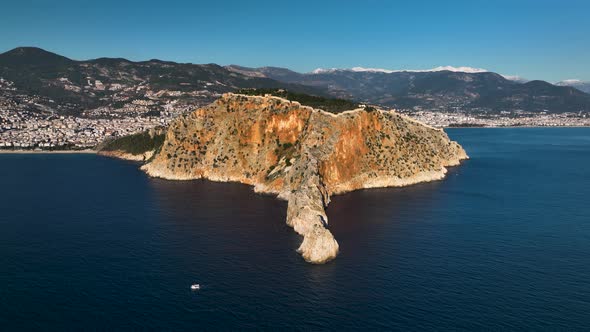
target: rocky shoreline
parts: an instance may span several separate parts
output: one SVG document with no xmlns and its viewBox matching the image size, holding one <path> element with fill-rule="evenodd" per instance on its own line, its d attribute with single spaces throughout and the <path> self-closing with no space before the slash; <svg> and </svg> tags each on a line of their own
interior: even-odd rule
<svg viewBox="0 0 590 332">
<path fill-rule="evenodd" d="M 150 159 L 142 155 L 142 160 L 150 160 L 140 168 L 150 176 L 173 180 L 209 179 L 213 181 L 238 182 L 253 185 L 256 192 L 273 194 L 288 201 L 287 224 L 304 237 L 298 251 L 307 262 L 319 264 L 336 258 L 340 247 L 328 227 L 328 220 L 325 210 L 331 195 L 367 188 L 402 186 L 443 179 L 446 173 L 446 167 L 457 165 L 468 156 L 457 143 L 450 140 L 442 130 L 430 127 L 392 111 L 356 109 L 335 115 L 280 98 L 271 96 L 252 96 L 226 94 L 212 104 L 181 117 L 171 123 L 167 131 L 163 145 Z M 111 153 L 111 156 L 129 158 L 125 153 Z"/>
<path fill-rule="evenodd" d="M 121 151 L 98 151 L 97 154 L 103 156 L 121 159 L 132 161 L 146 162 L 147 161 L 154 155 L 154 151 L 149 151 L 139 154 L 133 154 Z"/>
</svg>

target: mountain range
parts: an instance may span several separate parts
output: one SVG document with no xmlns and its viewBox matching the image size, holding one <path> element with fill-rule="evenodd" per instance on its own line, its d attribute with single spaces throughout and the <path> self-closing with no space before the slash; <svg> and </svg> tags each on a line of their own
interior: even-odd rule
<svg viewBox="0 0 590 332">
<path fill-rule="evenodd" d="M 232 65 L 226 68 L 242 74 L 260 78 L 265 77 L 288 83 L 305 85 L 328 90 L 330 95 L 341 98 L 349 98 L 364 102 L 401 109 L 452 111 L 457 109 L 474 112 L 482 111 L 489 112 L 512 111 L 521 110 L 529 112 L 547 111 L 552 113 L 590 111 L 590 95 L 570 86 L 557 86 L 544 81 L 526 81 L 509 79 L 499 74 L 475 68 L 440 67 L 429 70 L 405 70 L 391 71 L 376 69 L 357 68 L 349 69 L 322 69 L 307 73 L 299 73 L 283 68 L 271 67 L 249 68 Z"/>
<path fill-rule="evenodd" d="M 0 55 L 0 106 L 23 105 L 69 114 L 80 114 L 83 110 L 105 107 L 114 109 L 124 107 L 133 102 L 147 102 L 161 108 L 170 103 L 201 106 L 216 98 L 222 93 L 247 88 L 281 88 L 300 93 L 323 96 L 328 96 L 387 107 L 410 110 L 455 111 L 494 113 L 505 111 L 548 112 L 552 113 L 590 111 L 590 94 L 583 92 L 588 86 L 561 83 L 556 85 L 543 81 L 526 81 L 508 79 L 501 75 L 478 68 L 460 67 L 440 67 L 429 70 L 400 70 L 392 71 L 369 68 L 337 69 L 322 69 L 307 73 L 299 73 L 285 68 L 273 67 L 252 68 L 230 65 L 178 63 L 153 59 L 146 61 L 135 62 L 120 58 L 101 58 L 90 60 L 78 61 L 34 47 L 19 47 Z"/>
<path fill-rule="evenodd" d="M 34 47 L 19 47 L 0 55 L 0 98 L 15 99 L 17 103 L 34 100 L 33 104 L 42 104 L 43 109 L 52 108 L 59 113 L 78 114 L 83 110 L 101 107 L 119 108 L 138 100 L 158 101 L 164 104 L 172 102 L 198 106 L 207 104 L 221 94 L 243 88 L 274 88 L 281 87 L 294 91 L 318 95 L 317 89 L 276 81 L 270 78 L 245 76 L 234 72 L 215 64 L 195 64 L 168 62 L 154 59 L 146 61 L 136 62 L 121 58 L 101 58 L 84 61 L 78 61 Z"/>
</svg>

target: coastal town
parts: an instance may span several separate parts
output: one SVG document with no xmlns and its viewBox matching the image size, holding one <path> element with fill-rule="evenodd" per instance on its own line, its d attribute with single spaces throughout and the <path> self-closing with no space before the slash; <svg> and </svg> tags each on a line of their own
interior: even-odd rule
<svg viewBox="0 0 590 332">
<path fill-rule="evenodd" d="M 73 115 L 59 114 L 52 110 L 43 108 L 31 97 L 24 97 L 25 103 L 15 104 L 6 99 L 0 98 L 0 150 L 77 150 L 92 149 L 105 140 L 137 133 L 158 126 L 165 126 L 176 117 L 197 107 L 190 104 L 172 102 L 164 104 L 160 104 L 150 100 L 134 100 L 120 108 L 102 107 L 84 111 L 79 116 Z M 194 104 L 200 105 L 206 102 Z"/>
<path fill-rule="evenodd" d="M 570 87 L 558 86 L 539 81 L 528 84 L 515 83 L 493 73 L 475 73 L 433 70 L 409 75 L 402 73 L 389 73 L 386 77 L 389 81 L 373 86 L 383 74 L 369 71 L 336 70 L 321 74 L 292 72 L 284 68 L 251 68 L 210 64 L 187 64 L 156 60 L 134 62 L 117 58 L 100 58 L 91 60 L 77 61 L 34 47 L 19 47 L 0 55 L 0 150 L 91 150 L 106 140 L 136 133 L 158 126 L 166 126 L 178 116 L 209 104 L 227 92 L 262 89 L 275 89 L 306 105 L 336 113 L 367 104 L 369 108 L 394 109 L 433 127 L 559 127 L 590 126 L 590 95 Z M 400 91 L 395 95 L 382 92 L 388 90 L 394 91 L 399 84 L 413 86 L 418 76 L 428 86 L 437 86 L 443 90 L 419 89 L 410 92 Z M 353 79 L 357 88 L 347 89 L 348 79 Z M 488 98 L 476 99 L 484 93 Z M 494 96 L 490 91 L 503 92 Z"/>
<path fill-rule="evenodd" d="M 102 106 L 80 110 L 80 105 L 58 102 L 46 96 L 26 94 L 16 89 L 11 81 L 0 79 L 0 150 L 83 150 L 92 149 L 106 140 L 136 133 L 158 126 L 165 126 L 179 115 L 209 103 L 221 94 L 204 90 L 197 93 L 168 90 L 151 91 L 146 84 L 139 87 L 116 85 L 117 92 Z M 99 83 L 93 83 L 95 89 L 103 89 Z"/>
<path fill-rule="evenodd" d="M 87 111 L 81 116 L 56 115 L 51 113 L 43 113 L 26 110 L 15 110 L 4 107 L 0 108 L 0 149 L 16 149 L 71 150 L 92 149 L 106 139 L 124 136 L 143 131 L 158 126 L 165 126 L 176 117 L 195 108 L 185 105 L 181 107 L 168 107 L 165 111 L 149 112 L 149 105 L 142 105 L 142 112 L 129 112 L 124 115 L 109 109 Z M 590 126 L 590 118 L 589 114 L 570 113 L 548 114 L 512 113 L 488 114 L 471 114 L 459 112 L 399 111 L 429 125 L 440 128 L 453 127 L 561 127 Z"/>
<path fill-rule="evenodd" d="M 0 110 L 0 149 L 69 149 L 76 150 L 92 148 L 109 138 L 123 136 L 143 131 L 156 126 L 165 125 L 173 118 L 169 116 L 155 117 L 130 117 L 118 119 L 95 119 L 67 116 L 45 116 L 37 114 L 14 112 L 6 110 Z"/>
<path fill-rule="evenodd" d="M 590 126 L 590 114 L 584 112 L 574 113 L 546 113 L 548 112 L 534 113 L 521 111 L 493 113 L 471 113 L 459 111 L 449 112 L 438 112 L 422 110 L 420 111 L 399 111 L 402 113 L 412 117 L 422 122 L 438 128 L 455 127 L 575 127 Z"/>
</svg>

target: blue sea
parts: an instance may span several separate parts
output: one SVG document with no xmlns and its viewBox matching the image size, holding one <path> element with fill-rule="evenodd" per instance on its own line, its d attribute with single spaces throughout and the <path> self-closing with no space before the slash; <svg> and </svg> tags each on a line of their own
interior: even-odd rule
<svg viewBox="0 0 590 332">
<path fill-rule="evenodd" d="M 246 185 L 199 181 L 175 182 L 149 178 L 138 169 L 139 164 L 94 155 L 0 154 L 0 331 L 44 330 L 247 330 L 336 330 L 359 329 L 428 330 L 589 330 L 590 318 L 590 128 L 539 128 L 481 129 L 447 129 L 448 134 L 463 145 L 472 159 L 450 170 L 445 180 L 402 188 L 363 190 L 334 197 L 327 210 L 331 228 L 342 249 L 337 259 L 322 266 L 306 264 L 295 251 L 302 239 L 285 224 L 286 203 L 271 196 L 257 195 Z M 201 283 L 202 290 L 194 292 L 188 288 L 194 283 Z"/>
</svg>

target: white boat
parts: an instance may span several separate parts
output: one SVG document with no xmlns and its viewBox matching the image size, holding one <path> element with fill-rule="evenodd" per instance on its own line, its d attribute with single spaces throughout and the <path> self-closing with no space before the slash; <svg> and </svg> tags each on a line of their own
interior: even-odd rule
<svg viewBox="0 0 590 332">
<path fill-rule="evenodd" d="M 200 289 L 200 285 L 198 284 L 194 284 L 190 286 L 191 290 L 198 290 Z"/>
</svg>

